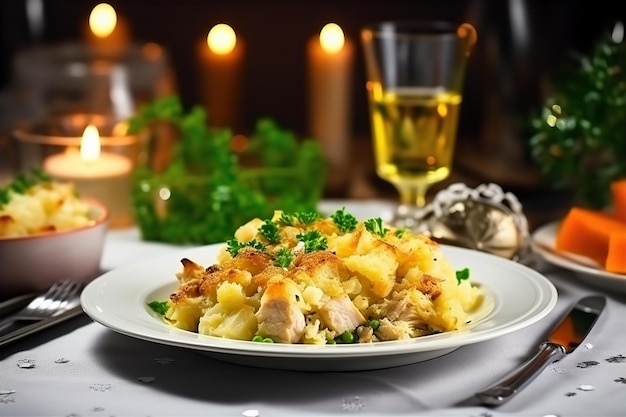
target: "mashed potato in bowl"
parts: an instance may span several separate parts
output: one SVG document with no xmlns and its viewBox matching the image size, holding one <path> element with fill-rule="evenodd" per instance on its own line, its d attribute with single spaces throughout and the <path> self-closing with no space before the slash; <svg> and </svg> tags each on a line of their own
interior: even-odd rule
<svg viewBox="0 0 626 417">
<path fill-rule="evenodd" d="M 0 294 L 6 298 L 28 292 L 47 290 L 57 280 L 70 279 L 79 282 L 89 281 L 101 272 L 100 265 L 108 223 L 108 209 L 101 203 L 90 198 L 78 196 L 72 184 L 68 183 L 53 182 L 49 178 L 41 176 L 34 179 L 17 177 L 14 182 L 0 189 Z"/>
<path fill-rule="evenodd" d="M 272 219 L 255 219 L 237 229 L 234 239 L 228 241 L 215 264 L 206 267 L 186 258 L 181 260 L 183 267 L 177 275 L 179 286 L 167 302 L 164 318 L 172 326 L 206 335 L 242 340 L 299 344 L 368 343 L 412 338 L 430 334 L 463 329 L 467 324 L 468 314 L 479 306 L 483 297 L 480 289 L 471 284 L 468 270 L 459 265 L 456 270 L 445 257 L 440 246 L 427 237 L 384 225 L 380 218 L 359 221 L 342 209 L 327 218 L 320 218 L 314 213 L 287 214 L 277 211 Z"/>
<path fill-rule="evenodd" d="M 94 224 L 95 220 L 87 203 L 79 198 L 72 183 L 62 183 L 50 181 L 43 181 L 32 185 L 22 192 L 11 190 L 7 192 L 8 201 L 0 206 L 0 237 L 13 237 L 30 235 L 45 232 L 73 229 Z"/>
</svg>

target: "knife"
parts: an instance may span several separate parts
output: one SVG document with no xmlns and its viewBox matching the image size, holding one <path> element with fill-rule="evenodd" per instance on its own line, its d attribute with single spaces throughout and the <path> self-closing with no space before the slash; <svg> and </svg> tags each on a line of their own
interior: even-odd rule
<svg viewBox="0 0 626 417">
<path fill-rule="evenodd" d="M 550 364 L 559 360 L 575 350 L 577 346 L 581 344 L 597 320 L 606 305 L 606 298 L 602 296 L 588 296 L 579 300 L 568 313 L 552 331 L 546 341 L 542 342 L 536 355 L 499 381 L 482 391 L 475 393 L 475 397 L 481 404 L 494 406 L 503 404 L 511 398 L 530 382 L 544 369 Z"/>
</svg>

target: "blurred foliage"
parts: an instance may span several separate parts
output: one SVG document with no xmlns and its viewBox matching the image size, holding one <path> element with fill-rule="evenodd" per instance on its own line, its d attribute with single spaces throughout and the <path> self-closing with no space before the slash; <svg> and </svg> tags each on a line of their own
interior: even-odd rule
<svg viewBox="0 0 626 417">
<path fill-rule="evenodd" d="M 540 115 L 532 118 L 530 147 L 532 156 L 543 176 L 558 188 L 571 190 L 577 204 L 593 208 L 604 208 L 610 204 L 610 182 L 626 176 L 626 44 L 623 39 L 616 43 L 608 34 L 596 43 L 589 56 L 580 56 L 576 66 L 570 61 L 554 83 L 555 94 L 545 102 Z"/>
<path fill-rule="evenodd" d="M 135 172 L 133 195 L 136 221 L 141 231 L 143 239 L 181 244 L 206 244 L 223 242 L 231 238 L 236 229 L 253 218 L 272 218 L 275 209 L 288 212 L 315 211 L 323 192 L 326 176 L 326 164 L 319 143 L 311 139 L 298 140 L 293 133 L 279 126 L 272 119 L 260 119 L 251 135 L 245 139 L 242 149 L 235 151 L 235 140 L 230 129 L 209 127 L 203 108 L 195 107 L 185 114 L 177 95 L 159 99 L 139 110 L 129 121 L 129 133 L 137 133 L 145 129 L 151 130 L 158 124 L 167 123 L 177 135 L 172 157 L 165 169 L 159 173 L 147 166 L 139 167 Z"/>
</svg>

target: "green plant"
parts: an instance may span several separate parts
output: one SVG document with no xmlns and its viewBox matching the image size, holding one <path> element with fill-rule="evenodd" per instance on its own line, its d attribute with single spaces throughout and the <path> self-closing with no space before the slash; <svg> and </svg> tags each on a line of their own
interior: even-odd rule
<svg viewBox="0 0 626 417">
<path fill-rule="evenodd" d="M 608 35 L 597 43 L 589 56 L 582 56 L 577 67 L 569 68 L 555 83 L 555 94 L 545 102 L 540 115 L 532 118 L 531 123 L 532 138 L 529 143 L 532 156 L 544 177 L 558 188 L 571 189 L 577 204 L 595 208 L 605 208 L 610 202 L 610 181 L 626 176 L 626 44 L 622 38 L 618 43 Z"/>
<path fill-rule="evenodd" d="M 233 150 L 233 135 L 230 129 L 208 128 L 204 109 L 195 106 L 188 114 L 184 112 L 177 96 L 170 96 L 158 100 L 139 110 L 129 122 L 129 133 L 135 133 L 153 127 L 158 123 L 168 123 L 178 135 L 171 159 L 163 171 L 157 171 L 148 166 L 136 168 L 132 195 L 136 220 L 144 239 L 184 244 L 206 244 L 223 242 L 230 238 L 238 227 L 252 219 L 271 217 L 276 209 L 289 212 L 315 211 L 322 196 L 326 175 L 326 164 L 319 143 L 311 139 L 298 140 L 294 134 L 267 118 L 258 120 L 253 133 L 246 139 L 246 148 L 238 151 Z"/>
</svg>

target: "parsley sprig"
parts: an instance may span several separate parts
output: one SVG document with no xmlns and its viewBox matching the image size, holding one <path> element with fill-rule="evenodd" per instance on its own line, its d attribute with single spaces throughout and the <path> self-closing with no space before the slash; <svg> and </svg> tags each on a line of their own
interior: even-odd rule
<svg viewBox="0 0 626 417">
<path fill-rule="evenodd" d="M 333 221 L 342 233 L 348 233 L 353 232 L 356 228 L 358 221 L 354 215 L 345 212 L 345 207 L 343 207 L 330 216 Z"/>
<path fill-rule="evenodd" d="M 468 267 L 462 269 L 455 272 L 456 274 L 457 284 L 459 284 L 460 285 L 462 281 L 467 280 L 470 278 L 470 271 Z"/>
<path fill-rule="evenodd" d="M 302 212 L 288 213 L 283 212 L 279 218 L 279 222 L 283 225 L 293 226 L 302 225 L 306 226 L 314 222 L 319 218 L 319 214 L 315 211 L 300 211 Z"/>
<path fill-rule="evenodd" d="M 378 217 L 378 218 L 367 219 L 364 223 L 365 228 L 370 232 L 383 238 L 389 230 L 383 226 L 382 218 Z"/>
<path fill-rule="evenodd" d="M 129 134 L 149 132 L 154 143 L 158 143 L 158 132 L 166 131 L 175 133 L 175 147 L 166 168 L 161 171 L 146 165 L 135 170 L 132 196 L 136 219 L 143 239 L 182 244 L 206 244 L 227 241 L 239 226 L 254 218 L 269 218 L 277 207 L 290 212 L 314 212 L 322 195 L 326 176 L 326 162 L 319 142 L 312 139 L 298 140 L 293 133 L 267 118 L 258 120 L 252 132 L 246 139 L 247 146 L 237 151 L 233 150 L 233 133 L 230 129 L 209 127 L 210 122 L 203 108 L 197 106 L 186 112 L 177 96 L 167 96 L 159 99 L 140 109 L 129 121 Z M 158 198 L 163 188 L 169 190 L 169 197 L 166 201 Z"/>
<path fill-rule="evenodd" d="M 231 239 L 226 242 L 227 246 L 227 250 L 232 257 L 236 257 L 240 250 L 246 247 L 250 247 L 263 252 L 266 250 L 266 245 L 259 241 L 255 239 L 247 242 L 241 242 L 236 239 Z"/>
<path fill-rule="evenodd" d="M 292 252 L 287 248 L 280 248 L 276 254 L 274 262 L 275 265 L 284 268 L 288 268 L 291 264 L 293 261 L 293 257 L 294 259 Z"/>
<path fill-rule="evenodd" d="M 32 187 L 39 183 L 51 181 L 51 177 L 46 172 L 39 168 L 36 168 L 26 173 L 18 173 L 10 183 L 0 189 L 0 207 L 1 207 L 9 203 L 13 194 L 24 194 Z"/>
<path fill-rule="evenodd" d="M 155 300 L 150 302 L 149 301 L 148 305 L 153 311 L 162 316 L 163 316 L 167 313 L 169 306 L 169 302 L 167 301 L 161 301 Z"/>
<path fill-rule="evenodd" d="M 266 219 L 259 229 L 259 232 L 267 239 L 269 243 L 274 244 L 279 243 L 280 241 L 279 227 L 275 223 L 268 219 Z"/>
<path fill-rule="evenodd" d="M 324 251 L 327 247 L 327 237 L 323 236 L 321 232 L 317 230 L 310 230 L 303 233 L 296 235 L 297 239 L 304 243 L 304 248 L 306 253 L 317 251 Z"/>
</svg>

